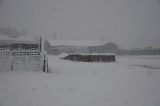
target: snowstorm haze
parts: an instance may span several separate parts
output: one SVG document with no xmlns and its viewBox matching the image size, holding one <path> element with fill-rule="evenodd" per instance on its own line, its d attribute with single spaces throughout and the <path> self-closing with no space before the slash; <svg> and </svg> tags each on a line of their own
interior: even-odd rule
<svg viewBox="0 0 160 106">
<path fill-rule="evenodd" d="M 28 36 L 44 36 L 50 38 L 65 39 L 88 40 L 98 40 L 117 43 L 120 47 L 129 48 L 153 47 L 157 48 L 160 47 L 160 0 L 0 0 L 0 28 L 14 28 L 18 30 L 25 30 Z"/>
</svg>

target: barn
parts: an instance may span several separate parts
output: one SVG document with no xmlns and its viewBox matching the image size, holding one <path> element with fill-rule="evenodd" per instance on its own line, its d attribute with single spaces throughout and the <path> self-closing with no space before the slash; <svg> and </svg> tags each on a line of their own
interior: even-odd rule
<svg viewBox="0 0 160 106">
<path fill-rule="evenodd" d="M 102 45 L 102 42 L 98 41 L 92 41 L 84 40 L 86 41 L 82 40 L 54 40 L 48 39 L 46 42 L 47 47 L 45 47 L 49 49 L 47 49 L 48 53 L 48 54 L 55 55 L 57 55 L 63 53 L 73 54 L 78 53 L 90 53 L 89 48 L 88 50 L 89 45 L 90 47 L 95 46 Z"/>
<path fill-rule="evenodd" d="M 48 48 L 48 54 L 53 55 L 58 55 L 63 53 L 67 53 L 69 55 L 61 59 L 76 61 L 89 62 L 115 62 L 115 56 L 112 52 L 112 54 L 108 53 L 95 53 L 93 52 L 98 52 L 101 50 L 98 49 L 103 49 L 100 51 L 106 48 L 102 47 L 105 45 L 105 42 L 95 41 L 89 41 L 73 40 L 47 40 L 46 45 L 48 45 L 49 46 L 45 48 Z M 92 51 L 91 52 L 91 48 L 94 48 L 92 49 L 96 51 Z"/>
</svg>

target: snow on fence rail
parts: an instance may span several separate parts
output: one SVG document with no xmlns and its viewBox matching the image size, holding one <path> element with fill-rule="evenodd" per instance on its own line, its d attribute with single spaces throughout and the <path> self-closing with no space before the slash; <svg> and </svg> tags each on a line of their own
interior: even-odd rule
<svg viewBox="0 0 160 106">
<path fill-rule="evenodd" d="M 0 47 L 0 71 L 39 71 L 43 70 L 43 59 L 41 55 L 41 52 L 39 50 L 35 49 L 23 50 L 25 49 L 17 49 L 12 51 L 12 52 L 6 49 L 1 49 Z"/>
<path fill-rule="evenodd" d="M 12 56 L 26 56 L 24 55 L 31 56 L 39 56 L 40 55 L 40 51 L 36 49 L 31 49 L 27 50 L 21 49 L 17 49 L 12 51 Z"/>
</svg>

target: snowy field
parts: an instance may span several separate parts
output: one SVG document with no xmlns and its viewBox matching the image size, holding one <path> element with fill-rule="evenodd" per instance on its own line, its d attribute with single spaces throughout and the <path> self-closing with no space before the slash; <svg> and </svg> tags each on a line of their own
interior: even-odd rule
<svg viewBox="0 0 160 106">
<path fill-rule="evenodd" d="M 58 59 L 58 57 L 49 56 L 49 63 L 50 73 L 36 72 L 0 72 L 0 106 L 160 106 L 160 56 L 123 56 L 117 57 L 117 61 L 114 63 L 95 63 L 79 62 L 75 62 L 64 60 Z"/>
</svg>

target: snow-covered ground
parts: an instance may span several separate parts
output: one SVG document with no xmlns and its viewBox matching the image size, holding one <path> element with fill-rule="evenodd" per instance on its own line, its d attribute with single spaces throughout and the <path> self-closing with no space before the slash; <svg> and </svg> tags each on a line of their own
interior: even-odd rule
<svg viewBox="0 0 160 106">
<path fill-rule="evenodd" d="M 36 72 L 6 72 L 0 73 L 0 106 L 160 106 L 160 56 L 122 56 L 118 57 L 116 63 L 95 63 L 79 62 L 75 62 L 59 59 L 57 57 L 49 56 L 49 63 L 50 73 Z"/>
</svg>

